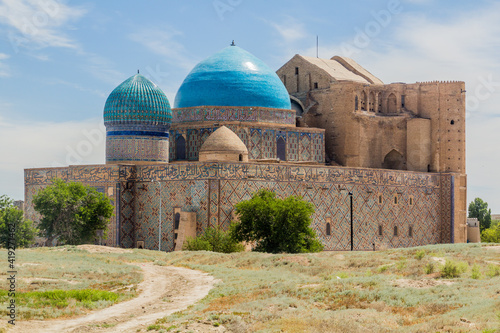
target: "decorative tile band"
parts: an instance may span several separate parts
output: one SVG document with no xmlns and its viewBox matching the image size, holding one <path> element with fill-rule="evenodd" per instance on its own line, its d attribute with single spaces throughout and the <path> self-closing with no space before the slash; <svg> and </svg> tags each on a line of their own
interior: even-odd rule
<svg viewBox="0 0 500 333">
<path fill-rule="evenodd" d="M 276 109 L 257 107 L 217 107 L 207 106 L 205 107 L 200 107 L 180 108 L 172 110 L 172 122 L 175 123 L 196 122 L 205 121 L 231 121 L 254 122 L 258 122 L 282 124 L 291 125 L 295 124 L 295 110 Z"/>
<path fill-rule="evenodd" d="M 162 132 L 142 131 L 107 131 L 106 134 L 108 136 L 146 136 L 159 137 L 163 137 L 168 138 L 170 133 L 166 132 Z"/>
<path fill-rule="evenodd" d="M 116 136 L 107 136 L 106 141 L 106 161 L 109 162 L 129 161 L 138 162 L 168 162 L 169 143 L 168 134 L 167 137 L 137 136 L 130 136 L 118 135 Z"/>
</svg>

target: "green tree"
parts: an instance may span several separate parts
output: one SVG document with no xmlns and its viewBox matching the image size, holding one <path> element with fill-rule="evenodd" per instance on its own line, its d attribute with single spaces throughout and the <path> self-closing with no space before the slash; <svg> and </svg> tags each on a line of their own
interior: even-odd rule
<svg viewBox="0 0 500 333">
<path fill-rule="evenodd" d="M 38 232 L 32 221 L 25 219 L 22 211 L 13 205 L 13 200 L 4 195 L 0 196 L 0 245 L 3 247 L 8 247 L 9 245 L 17 247 L 28 247 L 33 243 Z M 11 231 L 14 230 L 14 239 L 12 239 Z"/>
<path fill-rule="evenodd" d="M 500 224 L 495 224 L 489 228 L 482 231 L 481 234 L 481 241 L 483 242 L 500 243 Z"/>
<path fill-rule="evenodd" d="M 488 209 L 488 203 L 484 202 L 481 198 L 475 198 L 469 205 L 468 210 L 469 214 L 468 215 L 469 218 L 477 218 L 480 223 L 480 228 L 481 232 L 486 229 L 490 228 L 491 222 L 491 209 Z"/>
<path fill-rule="evenodd" d="M 260 252 L 281 253 L 293 253 L 318 252 L 323 249 L 323 245 L 317 240 L 315 232 L 309 227 L 312 221 L 311 216 L 314 212 L 314 206 L 310 203 L 303 200 L 299 197 L 291 196 L 283 200 L 276 198 L 276 194 L 266 189 L 255 192 L 250 200 L 243 201 L 235 205 L 236 211 L 240 219 L 239 223 L 235 224 L 232 231 L 238 241 L 256 242 L 255 250 Z"/>
<path fill-rule="evenodd" d="M 110 201 L 104 194 L 97 192 L 94 188 L 74 182 L 65 182 L 60 179 L 55 179 L 51 185 L 39 191 L 34 197 L 33 201 L 35 210 L 39 212 L 42 217 L 39 224 L 39 227 L 49 244 L 57 237 L 58 241 L 63 244 L 69 244 L 74 245 L 92 242 L 96 235 L 96 230 L 103 230 L 106 235 L 108 221 L 113 214 L 113 206 Z"/>
<path fill-rule="evenodd" d="M 235 239 L 232 232 L 233 224 L 230 229 L 231 230 L 225 231 L 218 227 L 214 228 L 210 227 L 206 229 L 203 234 L 195 238 L 188 238 L 183 246 L 183 250 L 198 251 L 202 250 L 209 251 L 226 253 L 239 252 L 244 251 L 244 246 Z"/>
</svg>

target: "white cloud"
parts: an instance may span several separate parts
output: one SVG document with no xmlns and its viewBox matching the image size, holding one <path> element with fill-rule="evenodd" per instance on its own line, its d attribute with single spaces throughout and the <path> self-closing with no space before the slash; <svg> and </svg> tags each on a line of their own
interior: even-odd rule
<svg viewBox="0 0 500 333">
<path fill-rule="evenodd" d="M 144 28 L 136 32 L 129 35 L 129 38 L 133 41 L 143 45 L 156 54 L 163 56 L 163 60 L 168 63 L 179 68 L 190 70 L 194 67 L 196 63 L 188 53 L 183 44 L 177 41 L 176 39 L 184 35 L 182 32 L 168 27 L 160 29 L 156 28 Z"/>
<path fill-rule="evenodd" d="M 278 33 L 280 37 L 282 42 L 286 44 L 290 44 L 300 40 L 308 36 L 307 35 L 304 24 L 295 18 L 290 16 L 286 16 L 280 23 L 272 22 L 268 22 Z"/>
<path fill-rule="evenodd" d="M 85 14 L 86 10 L 80 7 L 71 7 L 58 0 L 0 0 L 0 22 L 12 28 L 8 35 L 11 45 L 17 53 L 20 47 L 33 48 L 56 47 L 73 48 L 77 47 L 75 42 L 61 31 L 64 26 L 70 21 L 77 19 Z"/>
<path fill-rule="evenodd" d="M 19 199 L 23 198 L 24 168 L 66 166 L 70 164 L 104 164 L 105 144 L 105 131 L 102 120 L 93 119 L 82 122 L 73 122 L 55 123 L 51 122 L 26 124 L 22 123 L 14 123 L 0 119 L 0 156 L 4 157 L 0 166 L 0 194 L 6 194 L 14 198 Z"/>
</svg>

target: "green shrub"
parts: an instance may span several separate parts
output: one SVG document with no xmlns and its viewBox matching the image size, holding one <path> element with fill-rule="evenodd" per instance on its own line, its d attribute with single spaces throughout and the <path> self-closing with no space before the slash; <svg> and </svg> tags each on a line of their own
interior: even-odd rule
<svg viewBox="0 0 500 333">
<path fill-rule="evenodd" d="M 396 266 L 399 272 L 400 271 L 401 271 L 405 269 L 407 265 L 407 263 L 406 259 L 402 259 L 404 260 L 400 260 L 397 264 Z"/>
<path fill-rule="evenodd" d="M 203 237 L 197 237 L 193 238 L 189 236 L 186 240 L 185 244 L 183 246 L 183 250 L 196 251 L 212 251 L 212 247 L 209 241 L 204 239 L 201 238 Z"/>
<path fill-rule="evenodd" d="M 480 269 L 479 265 L 475 264 L 474 264 L 472 268 L 471 274 L 471 278 L 474 279 L 480 279 L 481 277 Z"/>
<path fill-rule="evenodd" d="M 488 267 L 489 269 L 487 275 L 490 277 L 500 276 L 500 267 L 492 264 L 491 263 Z"/>
<path fill-rule="evenodd" d="M 430 274 L 434 272 L 435 268 L 435 266 L 433 262 L 429 262 L 424 268 L 425 274 Z"/>
<path fill-rule="evenodd" d="M 481 242 L 486 243 L 500 243 L 500 224 L 496 224 L 496 225 L 489 227 L 491 228 L 486 229 L 481 232 Z"/>
<path fill-rule="evenodd" d="M 147 327 L 147 331 L 155 330 L 157 331 L 165 328 L 164 326 L 156 324 L 152 324 Z"/>
<path fill-rule="evenodd" d="M 390 266 L 385 265 L 378 268 L 379 273 L 382 273 L 386 271 L 389 267 Z"/>
<path fill-rule="evenodd" d="M 244 246 L 235 239 L 231 230 L 233 227 L 232 225 L 229 231 L 223 231 L 220 227 L 214 228 L 211 227 L 207 228 L 203 234 L 195 238 L 188 238 L 186 242 L 183 246 L 183 250 L 196 251 L 203 251 L 201 250 L 226 253 L 239 252 L 244 251 Z"/>
<path fill-rule="evenodd" d="M 304 200 L 300 197 L 292 196 L 282 199 L 277 198 L 275 193 L 269 190 L 262 189 L 252 195 L 251 199 L 242 201 L 235 205 L 235 208 L 240 220 L 235 226 L 233 230 L 235 236 L 239 241 L 256 242 L 255 251 L 261 252 L 278 253 L 296 253 L 319 252 L 323 250 L 323 244 L 318 240 L 315 232 L 310 226 L 312 222 L 311 216 L 314 212 L 314 205 Z"/>
<path fill-rule="evenodd" d="M 460 277 L 461 274 L 467 270 L 467 264 L 458 262 L 454 262 L 450 260 L 446 260 L 446 264 L 442 267 L 441 272 L 441 277 L 446 278 L 455 278 Z"/>
<path fill-rule="evenodd" d="M 417 260 L 421 260 L 425 255 L 425 251 L 424 250 L 420 250 L 416 252 L 415 257 Z"/>
</svg>

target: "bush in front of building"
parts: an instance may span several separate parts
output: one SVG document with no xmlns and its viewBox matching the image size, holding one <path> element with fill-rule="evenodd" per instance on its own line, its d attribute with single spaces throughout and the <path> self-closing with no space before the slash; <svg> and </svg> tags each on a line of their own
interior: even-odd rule
<svg viewBox="0 0 500 333">
<path fill-rule="evenodd" d="M 244 241 L 256 244 L 254 251 L 273 253 L 295 253 L 318 252 L 323 251 L 323 246 L 320 241 L 316 238 L 316 232 L 310 227 L 312 220 L 311 216 L 314 212 L 314 205 L 306 201 L 299 197 L 291 196 L 284 199 L 276 198 L 276 194 L 269 190 L 263 189 L 253 194 L 251 199 L 243 201 L 235 205 L 236 211 L 239 218 L 239 223 L 236 223 L 233 228 L 234 237 L 240 241 Z"/>
<path fill-rule="evenodd" d="M 23 211 L 13 205 L 13 200 L 3 194 L 0 198 L 0 247 L 15 249 L 16 248 L 28 247 L 33 244 L 38 231 L 38 230 L 31 220 L 24 219 Z"/>
<path fill-rule="evenodd" d="M 76 245 L 80 244 L 91 243 L 95 240 L 97 230 L 103 230 L 105 237 L 109 220 L 113 215 L 114 206 L 111 204 L 110 199 L 103 194 L 98 192 L 95 188 L 75 182 L 66 182 L 60 179 L 54 179 L 51 185 L 41 189 L 33 198 L 34 208 L 42 217 L 38 226 L 49 244 L 56 238 L 60 244 Z"/>
<path fill-rule="evenodd" d="M 223 230 L 219 227 L 214 228 L 212 227 L 207 228 L 203 234 L 197 237 L 193 238 L 188 238 L 183 246 L 183 250 L 196 251 L 207 251 L 227 253 L 240 252 L 244 250 L 244 246 L 236 240 L 233 236 L 232 230 L 233 226 L 231 226 L 230 230 L 226 231 Z"/>
</svg>

